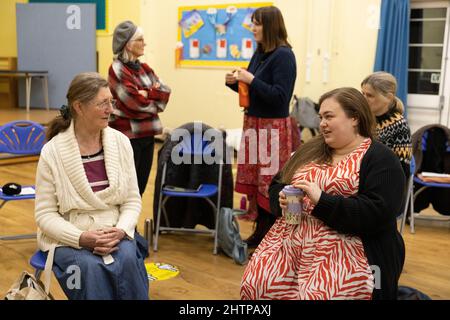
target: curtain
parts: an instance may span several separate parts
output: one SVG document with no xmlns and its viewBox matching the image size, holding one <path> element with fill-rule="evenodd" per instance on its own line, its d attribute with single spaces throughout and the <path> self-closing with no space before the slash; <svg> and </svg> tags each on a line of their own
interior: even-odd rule
<svg viewBox="0 0 450 320">
<path fill-rule="evenodd" d="M 385 71 L 391 73 L 396 77 L 398 85 L 397 92 L 397 96 L 401 99 L 405 106 L 405 115 L 406 111 L 408 88 L 408 79 L 409 27 L 410 5 L 409 0 L 382 0 L 381 7 L 380 28 L 378 33 L 378 37 L 375 62 L 374 71 Z"/>
</svg>

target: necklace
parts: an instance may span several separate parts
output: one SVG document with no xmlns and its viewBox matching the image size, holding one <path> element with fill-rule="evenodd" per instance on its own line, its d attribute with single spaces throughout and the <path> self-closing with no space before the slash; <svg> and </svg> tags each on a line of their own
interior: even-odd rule
<svg viewBox="0 0 450 320">
<path fill-rule="evenodd" d="M 103 153 L 103 146 L 99 151 L 93 154 L 85 155 L 83 156 L 82 154 L 81 158 L 84 159 L 88 159 L 88 160 L 97 156 Z"/>
</svg>

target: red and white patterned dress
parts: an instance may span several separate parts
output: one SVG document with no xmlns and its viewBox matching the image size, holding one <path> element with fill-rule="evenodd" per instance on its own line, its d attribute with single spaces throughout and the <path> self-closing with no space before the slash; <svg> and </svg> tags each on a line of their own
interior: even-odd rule
<svg viewBox="0 0 450 320">
<path fill-rule="evenodd" d="M 235 191 L 239 193 L 247 194 L 249 199 L 254 198 L 259 206 L 270 212 L 269 196 L 268 191 L 271 182 L 276 173 L 282 168 L 289 159 L 292 152 L 296 150 L 300 145 L 300 137 L 298 128 L 292 117 L 282 118 L 262 118 L 244 115 L 243 133 L 239 151 Z M 276 136 L 272 136 L 272 132 L 276 132 Z M 252 135 L 256 139 L 251 139 Z M 274 143 L 271 139 L 275 139 Z"/>
<path fill-rule="evenodd" d="M 311 215 L 314 206 L 308 197 L 304 197 L 303 212 L 300 224 L 296 225 L 286 224 L 284 217 L 279 217 L 256 250 L 244 272 L 241 287 L 241 298 L 254 300 L 261 299 L 305 299 L 309 300 L 344 299 L 371 299 L 374 286 L 374 279 L 360 238 L 356 236 L 341 234 L 325 225 L 322 221 Z M 361 160 L 371 143 L 371 138 L 366 138 L 360 146 L 343 159 L 335 166 L 311 163 L 298 170 L 293 178 L 293 182 L 297 180 L 315 181 L 324 192 L 333 195 L 341 195 L 348 197 L 357 193 L 359 184 L 359 176 Z"/>
</svg>

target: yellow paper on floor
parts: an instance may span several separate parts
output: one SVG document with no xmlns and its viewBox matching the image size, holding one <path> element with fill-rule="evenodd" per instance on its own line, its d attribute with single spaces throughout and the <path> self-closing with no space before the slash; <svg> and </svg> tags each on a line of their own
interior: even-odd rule
<svg viewBox="0 0 450 320">
<path fill-rule="evenodd" d="M 146 263 L 145 265 L 149 280 L 149 281 L 166 280 L 174 277 L 178 275 L 180 270 L 176 267 L 172 265 L 164 263 L 157 263 L 153 262 L 151 263 Z"/>
</svg>

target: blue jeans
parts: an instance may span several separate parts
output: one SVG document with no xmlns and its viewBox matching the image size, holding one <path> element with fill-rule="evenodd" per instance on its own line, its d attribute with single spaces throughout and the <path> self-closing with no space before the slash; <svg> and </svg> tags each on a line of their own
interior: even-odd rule
<svg viewBox="0 0 450 320">
<path fill-rule="evenodd" d="M 148 293 L 149 287 L 148 278 L 144 263 L 144 259 L 138 249 L 135 240 L 123 240 L 118 244 L 119 250 L 111 254 L 114 258 L 114 262 L 108 265 L 104 264 L 102 257 L 94 254 L 90 251 L 86 249 L 76 249 L 69 247 L 56 247 L 54 260 L 53 271 L 58 281 L 69 300 L 148 300 Z"/>
</svg>

